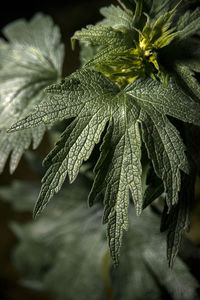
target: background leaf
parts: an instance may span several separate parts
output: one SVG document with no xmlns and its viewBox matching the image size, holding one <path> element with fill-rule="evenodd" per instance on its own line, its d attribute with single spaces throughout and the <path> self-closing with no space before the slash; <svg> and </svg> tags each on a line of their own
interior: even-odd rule
<svg viewBox="0 0 200 300">
<path fill-rule="evenodd" d="M 60 42 L 60 35 L 58 27 L 54 25 L 51 18 L 38 13 L 28 22 L 22 19 L 16 21 L 6 26 L 3 31 L 8 41 L 0 44 L 0 54 L 2 63 L 0 71 L 0 117 L 1 121 L 0 126 L 1 130 L 0 137 L 0 171 L 2 172 L 9 154 L 11 153 L 10 168 L 12 174 L 16 168 L 21 157 L 24 151 L 28 148 L 33 140 L 33 148 L 36 149 L 44 134 L 46 127 L 43 125 L 36 130 L 27 130 L 23 133 L 6 134 L 6 130 L 10 128 L 13 123 L 31 113 L 35 105 L 43 101 L 46 97 L 43 91 L 45 87 L 55 82 L 60 78 L 62 66 L 64 50 L 63 46 Z"/>
</svg>

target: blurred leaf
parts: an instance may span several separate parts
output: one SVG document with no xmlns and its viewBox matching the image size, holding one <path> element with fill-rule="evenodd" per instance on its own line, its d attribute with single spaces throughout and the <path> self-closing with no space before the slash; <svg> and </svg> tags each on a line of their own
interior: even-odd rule
<svg viewBox="0 0 200 300">
<path fill-rule="evenodd" d="M 16 180 L 11 183 L 11 185 L 5 186 L 1 186 L 0 189 L 0 199 L 12 204 L 14 210 L 22 212 L 27 211 L 32 211 L 34 206 L 35 200 L 37 197 L 40 188 L 40 184 L 39 183 L 27 182 L 25 181 L 23 182 L 19 180 Z"/>
<path fill-rule="evenodd" d="M 116 270 L 114 274 L 115 279 L 114 281 L 115 299 L 138 300 L 149 299 L 147 300 L 163 299 L 162 296 L 163 291 L 166 290 L 173 300 L 189 300 L 196 299 L 196 290 L 198 286 L 198 283 L 190 273 L 186 265 L 177 257 L 176 261 L 172 270 L 168 266 L 165 257 L 166 246 L 165 241 L 165 235 L 160 233 L 158 229 L 160 218 L 148 208 L 144 210 L 142 216 L 136 217 L 133 208 L 130 212 L 131 216 L 129 217 L 130 223 L 130 228 L 126 235 L 126 239 L 122 248 L 121 259 L 119 270 Z"/>
<path fill-rule="evenodd" d="M 161 299 L 166 290 L 173 300 L 195 300 L 198 284 L 185 265 L 178 257 L 173 269 L 169 269 L 165 258 L 166 245 L 165 236 L 158 231 L 160 218 L 149 209 L 145 209 L 141 217 L 136 217 L 133 207 L 130 207 L 130 227 L 125 236 L 125 242 L 122 248 L 119 268 L 112 270 L 107 250 L 106 240 L 101 222 L 102 207 L 98 206 L 88 209 L 85 204 L 88 191 L 88 181 L 80 175 L 75 184 L 65 186 L 56 197 L 56 206 L 53 201 L 44 212 L 35 220 L 23 225 L 11 224 L 20 242 L 13 252 L 15 265 L 24 273 L 23 284 L 27 287 L 40 290 L 47 290 L 53 293 L 53 299 L 66 300 L 106 299 L 125 300 Z M 30 197 L 30 192 L 26 197 Z"/>
<path fill-rule="evenodd" d="M 104 234 L 104 230 L 101 224 L 101 209 L 99 212 L 99 207 L 88 209 L 85 203 L 88 191 L 88 182 L 83 178 L 79 178 L 75 185 L 65 185 L 64 189 L 55 197 L 56 205 L 50 204 L 48 208 L 36 221 L 32 221 L 25 225 L 12 224 L 12 228 L 21 241 L 16 249 L 14 253 L 15 263 L 27 276 L 24 282 L 25 285 L 31 287 L 39 287 L 39 289 L 49 290 L 55 295 L 55 299 L 91 299 L 91 294 L 93 299 L 105 299 L 104 283 L 101 276 L 101 266 L 104 255 L 107 248 Z"/>
</svg>

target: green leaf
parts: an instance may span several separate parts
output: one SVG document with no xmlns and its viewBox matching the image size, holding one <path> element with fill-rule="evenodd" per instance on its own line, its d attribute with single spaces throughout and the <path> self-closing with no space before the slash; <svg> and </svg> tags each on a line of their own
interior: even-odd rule
<svg viewBox="0 0 200 300">
<path fill-rule="evenodd" d="M 22 132 L 15 132 L 11 135 L 6 132 L 6 130 L 2 130 L 0 134 L 0 155 L 1 153 L 0 160 L 0 173 L 3 172 L 4 167 L 7 160 L 10 154 L 11 154 L 10 159 L 10 173 L 12 174 L 15 170 L 16 169 L 21 158 L 25 150 L 27 150 L 30 146 L 32 142 L 32 145 L 33 149 L 36 149 L 40 143 L 46 130 L 46 127 L 42 125 L 37 128 L 32 129 L 32 128 L 26 130 Z"/>
<path fill-rule="evenodd" d="M 55 85 L 46 90 L 49 92 L 49 100 L 38 107 L 35 114 L 33 114 L 15 124 L 11 130 L 26 128 L 46 122 L 51 122 L 59 119 L 76 117 L 67 128 L 57 145 L 47 157 L 45 163 L 49 168 L 45 176 L 42 181 L 42 188 L 36 205 L 34 215 L 38 214 L 44 207 L 55 193 L 59 191 L 68 173 L 71 182 L 75 179 L 83 161 L 88 159 L 95 145 L 100 141 L 101 135 L 107 123 L 109 122 L 110 148 L 111 161 L 107 162 L 108 166 L 108 170 L 105 176 L 105 191 L 104 200 L 105 206 L 104 221 L 108 223 L 108 230 L 110 238 L 112 256 L 116 265 L 118 262 L 119 250 L 121 243 L 123 229 L 127 229 L 127 225 L 128 221 L 127 216 L 128 212 L 129 190 L 130 190 L 136 207 L 137 213 L 141 213 L 142 207 L 141 176 L 140 149 L 140 137 L 137 119 L 139 115 L 139 110 L 116 85 L 100 73 L 85 69 L 83 69 L 73 74 L 68 78 L 58 85 Z"/>
<path fill-rule="evenodd" d="M 110 26 L 117 29 L 125 27 L 126 28 L 131 28 L 133 20 L 133 16 L 132 16 L 126 12 L 118 6 L 111 5 L 107 7 L 103 7 L 100 9 L 100 13 L 104 16 L 105 19 L 104 19 L 99 23 L 106 26 Z"/>
<path fill-rule="evenodd" d="M 152 17 L 156 17 L 156 18 L 161 16 L 168 12 L 169 11 L 171 7 L 170 6 L 172 1 L 170 0 L 166 0 L 162 1 L 162 3 L 158 0 L 153 0 L 152 6 L 151 7 L 150 14 Z"/>
<path fill-rule="evenodd" d="M 120 58 L 120 54 L 124 53 L 128 49 L 135 47 L 134 40 L 134 36 L 136 32 L 132 30 L 132 31 L 126 28 L 117 29 L 110 26 L 100 25 L 90 25 L 86 27 L 87 28 L 76 32 L 72 38 L 72 48 L 74 48 L 76 39 L 80 41 L 81 43 L 85 43 L 90 46 L 95 46 L 93 45 L 99 46 L 98 51 L 86 64 L 85 67 L 93 67 L 97 65 L 113 63 L 117 63 Z M 97 69 L 99 72 L 98 68 Z"/>
<path fill-rule="evenodd" d="M 133 97 L 133 101 L 137 101 L 143 108 L 140 115 L 140 119 L 142 123 L 143 138 L 148 152 L 149 157 L 152 161 L 157 176 L 161 178 L 163 182 L 165 191 L 167 194 L 167 204 L 169 209 L 176 203 L 178 202 L 181 183 L 181 170 L 188 174 L 189 169 L 186 157 L 184 153 L 185 148 L 177 130 L 168 120 L 164 115 L 167 114 L 182 120 L 198 124 L 199 122 L 199 106 L 185 94 L 181 90 L 177 85 L 174 80 L 170 80 L 167 88 L 164 88 L 159 82 L 149 79 L 145 79 L 143 80 L 138 80 L 128 85 L 126 88 L 127 93 Z"/>
<path fill-rule="evenodd" d="M 129 190 L 130 190 L 136 209 L 137 216 L 141 213 L 142 207 L 142 199 L 141 176 L 142 171 L 140 162 L 141 156 L 141 142 L 138 124 L 131 121 L 138 117 L 138 112 L 133 110 L 131 107 L 125 108 L 121 112 L 117 111 L 118 117 L 113 116 L 114 121 L 108 130 L 108 134 L 101 149 L 102 153 L 96 168 L 96 177 L 89 199 L 91 205 L 99 194 L 105 194 L 104 199 L 104 222 L 108 222 L 108 231 L 109 243 L 112 257 L 116 265 L 118 264 L 123 229 L 128 230 L 128 222 Z M 107 168 L 106 172 L 100 165 L 105 156 L 104 164 Z"/>
<path fill-rule="evenodd" d="M 157 176 L 162 179 L 165 191 L 167 195 L 167 201 L 169 209 L 177 202 L 181 185 L 181 171 L 188 173 L 189 171 L 187 160 L 184 152 L 185 148 L 177 130 L 170 122 L 165 115 L 169 115 L 188 122 L 199 124 L 199 107 L 193 100 L 183 93 L 174 80 L 170 78 L 168 88 L 163 87 L 160 82 L 150 79 L 137 80 L 129 84 L 124 90 L 120 90 L 113 82 L 100 73 L 87 69 L 81 69 L 68 77 L 59 84 L 51 86 L 47 90 L 49 99 L 38 106 L 35 113 L 16 123 L 10 130 L 23 129 L 63 119 L 69 119 L 74 118 L 63 134 L 60 140 L 44 161 L 48 169 L 42 181 L 42 188 L 33 214 L 37 215 L 46 205 L 55 193 L 59 191 L 68 173 L 70 182 L 74 181 L 83 162 L 88 159 L 94 147 L 101 139 L 102 133 L 106 131 L 101 149 L 100 157 L 95 169 L 95 181 L 89 199 L 90 205 L 100 198 L 104 204 L 104 222 L 108 223 L 108 236 L 111 253 L 114 263 L 118 265 L 123 230 L 128 228 L 129 191 L 133 199 L 137 214 L 141 213 L 143 205 L 143 195 L 141 179 L 142 170 L 141 165 L 141 145 L 140 122 L 144 141 Z"/>
<path fill-rule="evenodd" d="M 173 205 L 178 202 L 179 196 L 179 192 L 181 185 L 181 175 L 180 171 L 182 170 L 187 173 L 189 172 L 188 162 L 184 152 L 185 148 L 177 130 L 166 118 L 162 117 L 157 114 L 153 116 L 153 109 L 150 114 L 142 117 L 143 121 L 142 125 L 143 137 L 144 142 L 148 152 L 149 157 L 152 161 L 155 171 L 158 177 L 162 179 L 164 185 L 164 189 L 167 194 L 167 204 L 170 209 Z"/>
<path fill-rule="evenodd" d="M 154 110 L 159 112 L 162 114 L 174 117 L 185 122 L 192 123 L 200 126 L 200 106 L 196 103 L 186 94 L 183 91 L 176 81 L 171 77 L 169 80 L 167 87 L 165 87 L 158 81 L 147 78 L 134 81 L 126 87 L 126 93 L 133 97 L 138 103 L 146 109 L 151 106 Z"/>
<path fill-rule="evenodd" d="M 128 39 L 124 39 L 128 37 L 121 31 L 116 29 L 115 29 L 110 26 L 98 25 L 92 26 L 94 25 L 89 25 L 85 28 L 87 29 L 84 28 L 80 31 L 76 31 L 73 37 L 72 38 L 72 48 L 74 49 L 75 44 L 75 40 L 84 41 L 84 42 L 88 42 L 93 45 L 99 45 L 110 46 L 114 45 L 118 46 L 127 45 Z"/>
<path fill-rule="evenodd" d="M 101 224 L 101 220 L 100 213 L 102 208 L 98 205 L 89 210 L 85 204 L 87 197 L 89 185 L 87 180 L 81 176 L 77 179 L 76 184 L 69 185 L 69 184 L 64 185 L 62 190 L 56 197 L 56 205 L 50 206 L 41 217 L 34 221 L 29 221 L 24 225 L 12 223 L 12 229 L 18 238 L 19 242 L 14 251 L 14 258 L 15 264 L 19 270 L 23 271 L 24 276 L 23 285 L 29 288 L 50 291 L 53 298 L 66 299 L 73 299 L 74 296 L 84 300 L 89 299 L 92 294 L 92 299 L 99 300 L 105 299 L 106 295 L 107 282 L 103 276 L 103 262 L 107 249 L 104 228 Z M 26 196 L 28 203 L 31 195 L 27 192 Z"/>
<path fill-rule="evenodd" d="M 60 42 L 60 36 L 59 29 L 53 23 L 50 17 L 38 14 L 28 22 L 22 19 L 14 22 L 6 26 L 3 31 L 8 41 L 0 43 L 0 56 L 2 61 L 2 65 L 0 71 L 0 96 L 1 100 L 0 107 L 1 130 L 0 137 L 0 171 L 2 171 L 9 155 L 11 153 L 10 169 L 11 173 L 14 172 L 23 153 L 30 145 L 33 139 L 33 148 L 36 148 L 40 142 L 46 129 L 43 125 L 35 131 L 29 130 L 22 134 L 20 133 L 7 134 L 6 130 L 10 128 L 13 123 L 31 113 L 35 105 L 45 99 L 44 88 L 58 80 L 61 74 L 62 63 L 63 59 L 63 46 Z"/>
<path fill-rule="evenodd" d="M 200 86 L 198 81 L 195 77 L 195 71 L 199 72 L 200 70 L 200 62 L 196 61 L 192 61 L 194 62 L 188 62 L 184 64 L 178 63 L 175 66 L 175 70 L 179 78 L 180 82 L 180 83 L 185 91 L 189 93 L 192 97 L 198 101 L 200 101 Z"/>
<path fill-rule="evenodd" d="M 81 66 L 85 65 L 85 64 L 93 58 L 98 52 L 102 50 L 102 46 L 93 46 L 89 44 L 82 42 L 80 42 L 80 46 L 81 48 L 79 58 L 81 62 Z"/>
<path fill-rule="evenodd" d="M 173 207 L 168 215 L 166 208 L 164 209 L 162 218 L 161 227 L 161 231 L 168 230 L 167 241 L 167 257 L 169 262 L 169 266 L 172 267 L 180 246 L 182 235 L 184 231 L 189 231 L 190 221 L 191 206 L 194 198 L 194 189 L 195 179 L 196 177 L 193 169 L 190 176 L 184 174 L 182 181 L 182 187 L 180 193 L 180 199 L 177 205 Z"/>
<path fill-rule="evenodd" d="M 178 37 L 181 40 L 188 38 L 188 37 L 193 35 L 199 31 L 200 29 L 200 8 L 196 8 L 193 12 L 187 11 L 186 11 L 184 15 L 180 17 L 177 23 Z"/>
</svg>

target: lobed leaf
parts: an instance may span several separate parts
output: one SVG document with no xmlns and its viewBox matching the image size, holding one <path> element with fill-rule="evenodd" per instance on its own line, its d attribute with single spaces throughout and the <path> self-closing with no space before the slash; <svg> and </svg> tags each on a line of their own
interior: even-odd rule
<svg viewBox="0 0 200 300">
<path fill-rule="evenodd" d="M 101 193 L 104 203 L 104 215 L 103 219 L 106 224 L 108 221 L 108 229 L 107 229 L 111 254 L 115 264 L 118 265 L 123 229 L 128 230 L 128 224 L 129 190 L 131 194 L 135 205 L 137 215 L 141 214 L 143 201 L 142 194 L 141 175 L 142 171 L 140 159 L 141 159 L 141 142 L 138 123 L 132 121 L 138 117 L 138 111 L 131 107 L 123 105 L 115 114 L 118 116 L 113 115 L 113 122 L 110 126 L 106 135 L 105 140 L 101 148 L 101 155 L 95 169 L 95 179 L 92 190 L 89 197 L 90 206 L 97 198 Z"/>
<path fill-rule="evenodd" d="M 185 148 L 177 130 L 167 119 L 157 113 L 154 115 L 155 111 L 151 110 L 151 115 L 150 113 L 142 116 L 142 125 L 143 139 L 148 152 L 149 157 L 152 161 L 155 171 L 158 177 L 162 179 L 164 186 L 165 193 L 167 194 L 167 202 L 168 208 L 171 208 L 174 204 L 178 202 L 179 197 L 179 193 L 181 185 L 181 175 L 180 171 L 182 170 L 187 173 L 189 172 L 189 168 L 188 164 L 187 159 L 184 152 Z"/>
<path fill-rule="evenodd" d="M 103 222 L 108 223 L 107 232 L 111 254 L 114 264 L 118 265 L 123 233 L 128 227 L 128 216 L 129 198 L 131 194 L 138 215 L 149 202 L 145 198 L 145 186 L 142 181 L 141 152 L 141 135 L 156 174 L 159 179 L 159 187 L 157 193 L 151 194 L 151 199 L 164 190 L 166 194 L 167 208 L 169 213 L 177 217 L 177 221 L 172 222 L 173 226 L 168 236 L 168 252 L 169 260 L 173 261 L 178 249 L 180 234 L 186 227 L 187 214 L 184 209 L 176 211 L 180 204 L 181 186 L 181 172 L 189 173 L 189 168 L 185 152 L 185 146 L 176 128 L 167 117 L 172 117 L 191 124 L 200 125 L 200 105 L 195 101 L 199 96 L 199 89 L 193 90 L 198 85 L 193 76 L 194 67 L 184 65 L 184 50 L 179 63 L 177 59 L 177 43 L 171 43 L 178 33 L 174 33 L 175 28 L 170 28 L 173 14 L 175 9 L 167 13 L 173 4 L 169 1 L 165 0 L 163 5 L 154 0 L 150 15 L 158 14 L 151 24 L 149 16 L 144 28 L 133 29 L 126 22 L 131 18 L 137 21 L 139 27 L 144 25 L 143 18 L 139 22 L 142 1 L 136 1 L 136 7 L 139 11 L 139 15 L 134 17 L 127 8 L 123 18 L 116 20 L 120 8 L 104 8 L 103 12 L 106 17 L 104 23 L 94 26 L 90 25 L 85 29 L 76 32 L 72 39 L 72 45 L 77 40 L 86 43 L 90 52 L 86 57 L 86 66 L 59 83 L 46 88 L 45 101 L 40 104 L 33 113 L 25 116 L 11 127 L 10 131 L 29 128 L 53 123 L 58 120 L 70 119 L 70 124 L 64 132 L 59 141 L 44 162 L 48 169 L 42 181 L 42 187 L 34 212 L 35 216 L 44 208 L 53 195 L 59 191 L 68 173 L 71 182 L 75 179 L 83 162 L 88 159 L 95 145 L 103 138 L 103 142 L 100 148 L 100 156 L 94 171 L 95 179 L 89 198 L 90 205 L 100 199 L 104 204 L 104 213 Z M 165 50 L 161 54 L 159 49 L 168 46 L 165 51 L 173 56 L 169 68 L 170 72 L 165 71 L 157 58 L 164 60 Z M 184 33 L 184 39 L 193 34 L 190 25 L 185 23 L 185 28 L 180 30 L 179 40 Z M 113 78 L 114 72 L 117 78 L 124 75 L 124 85 Z M 165 87 L 155 76 L 169 78 L 165 83 Z M 121 5 L 132 4 L 132 1 L 120 1 Z M 198 20 L 194 12 L 191 20 Z M 188 55 L 187 62 L 193 54 L 192 50 Z M 133 73 L 137 66 L 140 72 Z M 88 68 L 92 67 L 104 74 Z M 144 78 L 134 80 L 139 76 Z M 176 73 L 172 76 L 171 70 Z M 128 83 L 125 89 L 121 88 Z M 112 81 L 102 74 L 107 75 Z"/>
<path fill-rule="evenodd" d="M 72 48 L 74 49 L 75 44 L 75 40 L 78 40 L 84 42 L 88 42 L 93 45 L 114 46 L 112 45 L 119 46 L 127 46 L 127 43 L 131 43 L 128 40 L 129 34 L 128 36 L 129 31 L 126 32 L 125 30 L 121 31 L 118 29 L 112 28 L 111 26 L 99 25 L 88 25 L 85 30 L 85 28 L 84 28 L 80 31 L 76 31 L 73 37 L 72 38 Z"/>
<path fill-rule="evenodd" d="M 1 155 L 0 170 L 2 171 L 9 155 L 11 153 L 10 169 L 11 173 L 14 172 L 23 153 L 29 146 L 33 139 L 33 147 L 36 148 L 40 142 L 45 131 L 45 127 L 42 126 L 34 132 L 33 130 L 27 130 L 25 134 L 17 133 L 10 135 L 6 135 L 6 130 L 10 128 L 13 123 L 31 113 L 35 105 L 44 100 L 46 96 L 43 92 L 44 88 L 57 81 L 60 76 L 61 72 L 63 57 L 63 46 L 60 42 L 60 36 L 59 29 L 53 23 L 50 17 L 41 14 L 37 14 L 28 22 L 22 19 L 14 22 L 6 26 L 3 31 L 8 41 L 0 44 L 0 54 L 2 61 L 0 72 L 0 116 L 1 122 L 0 127 L 2 131 L 0 134 L 0 157 Z"/>
<path fill-rule="evenodd" d="M 100 13 L 104 16 L 104 19 L 99 23 L 105 26 L 110 26 L 113 28 L 119 29 L 120 28 L 130 28 L 132 27 L 133 17 L 134 16 L 132 16 L 118 6 L 111 5 L 107 7 L 103 7 L 100 9 Z"/>
<path fill-rule="evenodd" d="M 200 118 L 199 120 L 200 112 L 200 106 L 196 103 L 186 94 L 183 91 L 174 79 L 170 77 L 167 87 L 165 87 L 158 81 L 149 78 L 141 79 L 140 80 L 134 81 L 125 88 L 126 93 L 134 98 L 141 105 L 146 107 L 151 106 L 157 111 L 162 114 L 174 117 L 185 122 L 192 123 L 200 126 Z"/>
<path fill-rule="evenodd" d="M 105 205 L 104 222 L 108 222 L 108 232 L 110 243 L 112 257 L 115 263 L 118 263 L 119 250 L 121 243 L 123 229 L 127 229 L 128 217 L 129 189 L 132 195 L 138 215 L 142 209 L 141 173 L 140 150 L 141 142 L 137 119 L 139 111 L 125 94 L 120 92 L 119 88 L 111 81 L 101 74 L 91 70 L 83 69 L 74 73 L 67 79 L 61 83 L 48 88 L 49 98 L 44 110 L 43 105 L 38 106 L 36 113 L 16 124 L 12 130 L 39 124 L 44 121 L 44 114 L 46 111 L 46 120 L 54 121 L 58 119 L 58 115 L 67 118 L 76 117 L 70 124 L 55 147 L 43 162 L 49 167 L 42 181 L 42 188 L 35 208 L 34 215 L 37 215 L 46 205 L 53 195 L 59 191 L 68 173 L 71 182 L 75 179 L 83 161 L 88 159 L 94 147 L 94 145 L 98 143 L 108 121 L 109 123 L 108 135 L 110 136 L 109 143 L 111 161 L 102 161 L 103 165 L 107 164 L 108 170 L 103 176 L 105 176 L 105 194 L 103 195 Z M 61 111 L 57 113 L 53 111 L 55 99 Z M 106 152 L 102 147 L 102 153 Z"/>
</svg>

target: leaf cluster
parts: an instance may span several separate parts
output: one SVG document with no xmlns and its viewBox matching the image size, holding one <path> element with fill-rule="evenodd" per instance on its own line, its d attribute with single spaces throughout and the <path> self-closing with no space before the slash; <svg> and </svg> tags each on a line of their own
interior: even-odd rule
<svg viewBox="0 0 200 300">
<path fill-rule="evenodd" d="M 163 213 L 165 220 L 163 230 L 168 229 L 168 259 L 171 266 L 177 253 L 182 231 L 188 228 L 189 212 L 188 199 L 184 200 L 183 181 L 188 179 L 193 190 L 194 182 L 191 165 L 186 156 L 183 135 L 184 129 L 179 132 L 178 128 L 185 128 L 184 122 L 200 126 L 199 85 L 194 73 L 200 71 L 199 48 L 199 39 L 193 34 L 198 34 L 200 27 L 200 10 L 188 11 L 183 15 L 179 16 L 179 6 L 171 7 L 171 1 L 166 1 L 162 4 L 158 1 L 154 0 L 152 5 L 147 5 L 146 16 L 142 15 L 142 1 L 136 1 L 136 6 L 128 5 L 133 1 L 119 1 L 125 9 L 113 5 L 100 11 L 105 17 L 101 24 L 89 26 L 75 33 L 72 39 L 72 45 L 77 40 L 82 41 L 90 51 L 88 60 L 85 50 L 84 58 L 85 64 L 78 70 L 60 82 L 49 86 L 43 92 L 45 97 L 33 112 L 28 111 L 27 115 L 10 127 L 9 132 L 24 133 L 18 130 L 34 130 L 61 120 L 70 120 L 60 139 L 44 161 L 47 171 L 42 180 L 42 186 L 34 212 L 35 216 L 40 213 L 50 200 L 61 188 L 68 174 L 70 183 L 75 180 L 84 161 L 88 160 L 96 144 L 100 144 L 100 154 L 94 170 L 94 182 L 89 195 L 89 205 L 99 201 L 104 204 L 103 222 L 107 224 L 107 233 L 111 256 L 115 265 L 119 264 L 119 255 L 122 242 L 123 231 L 128 229 L 128 211 L 130 199 L 133 200 L 137 215 L 140 215 L 145 206 L 155 199 L 151 192 L 158 197 L 164 190 L 166 207 Z M 148 180 L 151 172 L 156 178 L 154 187 Z M 149 157 L 143 161 L 145 151 Z M 42 74 L 46 74 L 42 68 Z"/>
</svg>

